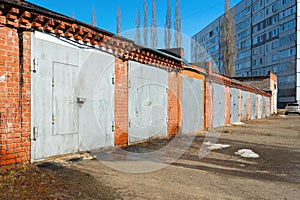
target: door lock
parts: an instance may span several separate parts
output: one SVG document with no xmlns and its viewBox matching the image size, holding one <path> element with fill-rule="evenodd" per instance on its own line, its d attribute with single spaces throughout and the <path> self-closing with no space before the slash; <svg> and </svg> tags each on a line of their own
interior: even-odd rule
<svg viewBox="0 0 300 200">
<path fill-rule="evenodd" d="M 77 103 L 80 104 L 84 104 L 86 102 L 86 98 L 81 98 L 77 97 Z"/>
</svg>

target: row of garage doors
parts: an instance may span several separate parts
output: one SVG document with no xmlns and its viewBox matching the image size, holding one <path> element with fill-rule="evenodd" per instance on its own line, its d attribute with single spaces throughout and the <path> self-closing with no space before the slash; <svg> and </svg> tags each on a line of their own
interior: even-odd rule
<svg viewBox="0 0 300 200">
<path fill-rule="evenodd" d="M 115 60 L 114 56 L 92 48 L 39 32 L 34 32 L 31 38 L 32 49 L 31 100 L 32 147 L 31 154 L 32 161 L 38 160 L 57 155 L 90 150 L 114 145 L 114 129 L 115 125 L 114 118 L 114 93 L 114 78 Z M 168 72 L 162 69 L 130 61 L 128 65 L 128 143 L 135 143 L 153 138 L 167 136 L 168 118 Z M 182 76 L 180 104 L 182 124 L 182 133 L 188 133 L 203 129 L 204 116 L 203 81 L 196 79 Z M 213 83 L 213 127 L 223 126 L 225 122 L 225 86 Z M 248 99 L 249 93 L 243 91 L 241 96 L 239 90 L 231 88 L 231 122 L 239 121 L 239 108 L 242 107 L 242 117 L 248 116 Z M 251 118 L 260 118 L 270 115 L 269 98 L 251 93 Z M 259 106 L 258 112 L 256 112 L 257 105 L 265 105 Z"/>
<path fill-rule="evenodd" d="M 32 143 L 31 157 L 33 161 L 57 155 L 90 150 L 114 145 L 114 78 L 115 58 L 110 54 L 46 34 L 35 32 L 32 36 L 32 88 Z M 162 137 L 167 136 L 167 126 L 168 120 L 167 115 L 168 93 L 168 71 L 134 62 L 129 62 L 128 77 L 129 81 L 128 96 L 128 143 L 134 143 L 156 137 Z"/>
<path fill-rule="evenodd" d="M 259 118 L 257 119 L 264 118 L 270 115 L 270 98 L 264 96 L 234 88 L 230 88 L 230 123 L 239 122 L 241 118 L 241 120 L 254 119 Z M 225 86 L 213 82 L 212 87 L 212 108 L 213 112 L 212 117 L 212 127 L 219 127 L 225 125 L 225 117 L 226 113 L 225 104 Z"/>
</svg>

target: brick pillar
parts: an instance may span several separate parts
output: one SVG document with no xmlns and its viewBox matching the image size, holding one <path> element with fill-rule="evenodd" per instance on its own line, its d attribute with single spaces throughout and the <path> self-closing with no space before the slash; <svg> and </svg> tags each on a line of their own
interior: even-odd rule
<svg viewBox="0 0 300 200">
<path fill-rule="evenodd" d="M 30 32 L 22 32 L 18 33 L 16 29 L 5 27 L 0 27 L 0 167 L 7 168 L 19 163 L 30 162 L 30 153 L 31 143 L 30 139 L 31 123 L 31 108 L 30 110 L 31 97 L 30 93 L 31 89 L 30 82 Z"/>
<path fill-rule="evenodd" d="M 247 119 L 250 120 L 251 118 L 251 94 L 253 93 L 249 92 L 248 93 L 248 112 Z"/>
<path fill-rule="evenodd" d="M 231 109 L 231 102 L 230 104 L 231 99 L 230 88 L 231 87 L 225 86 L 225 101 L 224 99 L 225 103 L 225 124 L 230 124 L 230 117 L 231 117 L 230 115 L 231 111 L 230 113 Z"/>
<path fill-rule="evenodd" d="M 168 75 L 168 123 L 168 134 L 170 135 L 174 135 L 178 133 L 180 122 L 181 115 L 180 102 L 181 97 L 180 93 L 181 87 L 181 77 L 179 73 L 175 72 L 169 72 Z"/>
<path fill-rule="evenodd" d="M 258 95 L 256 93 L 256 118 L 258 118 L 258 107 L 259 109 L 258 100 Z"/>
<path fill-rule="evenodd" d="M 212 103 L 213 105 L 212 98 L 212 83 L 208 81 L 206 82 L 205 93 L 205 127 L 206 129 L 212 127 Z"/>
<path fill-rule="evenodd" d="M 127 61 L 123 61 L 120 59 L 116 58 L 115 61 L 115 91 L 114 96 L 115 106 L 114 115 L 115 119 L 115 123 L 114 142 L 115 146 L 126 146 L 128 143 L 128 63 Z"/>
</svg>

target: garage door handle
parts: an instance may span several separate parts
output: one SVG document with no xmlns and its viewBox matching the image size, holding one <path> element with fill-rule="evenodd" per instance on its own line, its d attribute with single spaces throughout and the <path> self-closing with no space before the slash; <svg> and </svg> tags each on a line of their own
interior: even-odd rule
<svg viewBox="0 0 300 200">
<path fill-rule="evenodd" d="M 86 102 L 86 98 L 77 98 L 77 103 L 80 104 L 84 104 Z"/>
</svg>

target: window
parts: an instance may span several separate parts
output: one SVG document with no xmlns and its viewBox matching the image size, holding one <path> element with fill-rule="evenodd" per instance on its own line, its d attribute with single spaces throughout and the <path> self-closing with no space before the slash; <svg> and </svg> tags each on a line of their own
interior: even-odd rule
<svg viewBox="0 0 300 200">
<path fill-rule="evenodd" d="M 275 2 L 272 6 L 272 12 L 274 13 L 278 11 L 278 4 L 276 3 Z"/>
<path fill-rule="evenodd" d="M 271 33 L 272 37 L 274 37 L 278 35 L 278 28 L 275 29 L 271 31 L 273 32 Z"/>
<path fill-rule="evenodd" d="M 250 39 L 245 41 L 244 41 L 238 44 L 237 46 L 239 50 L 240 50 L 247 47 L 251 45 Z"/>
<path fill-rule="evenodd" d="M 259 42 L 263 42 L 264 40 L 264 35 L 260 35 L 259 38 Z"/>
<path fill-rule="evenodd" d="M 265 39 L 268 40 L 270 39 L 270 34 L 268 33 L 265 34 Z"/>
<path fill-rule="evenodd" d="M 269 12 L 269 10 L 271 9 L 267 8 L 266 9 L 266 15 L 269 15 L 270 10 Z"/>
<path fill-rule="evenodd" d="M 262 8 L 264 1 L 264 0 L 260 0 L 260 5 Z"/>
<path fill-rule="evenodd" d="M 253 38 L 253 45 L 254 45 L 258 43 L 258 37 L 254 37 L 256 38 Z"/>
<path fill-rule="evenodd" d="M 290 49 L 286 49 L 286 50 L 280 52 L 280 57 L 281 59 L 296 55 L 296 48 L 294 47 Z"/>
<path fill-rule="evenodd" d="M 253 49 L 253 55 L 257 55 L 258 54 L 258 50 L 257 49 Z"/>
<path fill-rule="evenodd" d="M 296 6 L 294 6 L 292 7 L 287 9 L 281 12 L 280 13 L 279 15 L 280 19 L 283 19 L 291 15 L 296 13 Z"/>
<path fill-rule="evenodd" d="M 257 60 L 255 60 L 257 59 L 253 60 L 253 65 L 256 66 L 257 64 Z"/>
<path fill-rule="evenodd" d="M 287 44 L 291 42 L 296 41 L 296 33 L 292 33 L 294 34 L 291 34 L 287 36 L 280 38 L 280 46 Z"/>
<path fill-rule="evenodd" d="M 249 26 L 251 19 L 251 18 L 248 18 L 246 19 L 238 24 L 237 23 L 236 30 L 238 30 L 245 28 L 248 24 Z"/>
<path fill-rule="evenodd" d="M 259 9 L 259 6 L 258 1 L 254 3 L 253 6 L 253 12 Z"/>
<path fill-rule="evenodd" d="M 293 1 L 295 0 L 281 0 L 281 4 L 284 5 L 288 4 Z"/>
<path fill-rule="evenodd" d="M 247 7 L 247 8 L 240 12 L 235 15 L 235 21 L 238 21 L 242 18 L 250 13 L 251 7 Z"/>
<path fill-rule="evenodd" d="M 258 25 L 257 25 L 253 27 L 253 33 L 258 32 Z"/>
<path fill-rule="evenodd" d="M 276 15 L 271 18 L 272 24 L 274 24 L 278 22 L 279 20 L 278 14 Z"/>
<path fill-rule="evenodd" d="M 278 41 L 274 41 L 272 44 L 272 49 L 274 49 L 278 48 Z"/>
<path fill-rule="evenodd" d="M 273 54 L 272 57 L 272 62 L 277 62 L 278 60 L 278 55 L 277 54 Z"/>
<path fill-rule="evenodd" d="M 254 23 L 258 21 L 259 17 L 259 14 L 258 13 L 253 16 L 253 21 Z"/>
<path fill-rule="evenodd" d="M 292 20 L 286 23 L 281 25 L 280 28 L 280 32 L 284 32 L 288 30 L 296 27 L 296 19 Z"/>
<path fill-rule="evenodd" d="M 237 60 L 243 59 L 247 57 L 250 57 L 251 51 L 248 51 L 244 52 L 238 53 L 237 58 Z"/>
<path fill-rule="evenodd" d="M 250 35 L 250 29 L 246 29 L 246 30 L 242 32 L 237 34 L 236 38 L 238 39 L 236 40 L 242 39 L 249 35 Z"/>
<path fill-rule="evenodd" d="M 266 19 L 265 24 L 266 22 L 266 27 L 271 25 L 271 19 Z"/>
</svg>

